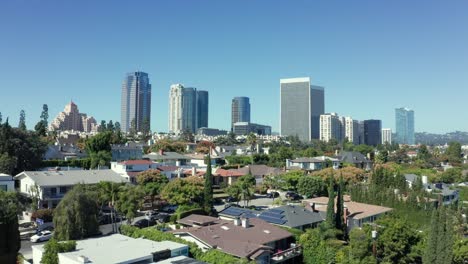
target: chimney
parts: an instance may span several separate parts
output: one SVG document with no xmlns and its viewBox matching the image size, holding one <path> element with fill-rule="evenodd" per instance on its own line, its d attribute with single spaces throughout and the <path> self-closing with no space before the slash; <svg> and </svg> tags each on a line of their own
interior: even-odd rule
<svg viewBox="0 0 468 264">
<path fill-rule="evenodd" d="M 241 222 L 240 217 L 239 219 L 238 217 L 234 219 L 234 225 L 236 226 L 240 226 L 241 224 Z"/>
<path fill-rule="evenodd" d="M 197 173 L 196 167 L 192 167 L 192 176 L 196 176 L 196 172 Z"/>
<path fill-rule="evenodd" d="M 313 212 L 317 212 L 315 206 L 315 202 L 314 202 L 310 204 Z"/>
<path fill-rule="evenodd" d="M 250 227 L 249 220 L 248 218 L 244 218 L 240 221 L 242 222 L 242 226 L 243 228 L 247 228 Z"/>
<path fill-rule="evenodd" d="M 423 184 L 427 184 L 428 182 L 428 177 L 426 176 L 422 176 L 422 182 Z"/>
</svg>

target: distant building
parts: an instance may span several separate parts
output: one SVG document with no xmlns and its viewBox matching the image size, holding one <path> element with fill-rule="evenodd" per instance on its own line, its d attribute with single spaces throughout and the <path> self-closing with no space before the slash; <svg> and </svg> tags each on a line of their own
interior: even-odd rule
<svg viewBox="0 0 468 264">
<path fill-rule="evenodd" d="M 392 130 L 389 128 L 383 128 L 382 131 L 382 144 L 389 143 L 387 144 L 392 144 Z"/>
<path fill-rule="evenodd" d="M 138 173 L 148 170 L 153 169 L 157 169 L 158 167 L 158 163 L 149 160 L 145 160 L 139 159 L 141 160 L 128 160 L 120 162 L 111 162 L 111 168 L 114 172 L 118 173 L 126 178 L 128 178 L 131 183 L 136 183 L 136 180 Z"/>
<path fill-rule="evenodd" d="M 208 123 L 209 105 L 209 96 L 208 91 L 198 90 L 197 93 L 197 128 L 208 127 Z"/>
<path fill-rule="evenodd" d="M 76 104 L 72 101 L 66 105 L 64 111 L 61 112 L 54 118 L 49 127 L 49 130 L 54 131 L 67 131 L 71 130 L 75 131 L 90 132 L 97 131 L 98 126 L 96 120 L 92 116 L 88 116 L 84 113 L 80 113 Z"/>
<path fill-rule="evenodd" d="M 112 162 L 113 161 L 135 160 L 142 159 L 143 153 L 143 146 L 142 144 L 138 144 L 134 142 L 127 142 L 129 143 L 121 144 L 115 144 L 111 145 Z"/>
<path fill-rule="evenodd" d="M 231 114 L 231 129 L 233 132 L 234 128 L 234 124 L 238 122 L 250 122 L 250 105 L 249 98 L 247 97 L 235 97 L 232 99 Z"/>
<path fill-rule="evenodd" d="M 320 135 L 320 115 L 324 114 L 324 91 L 323 87 L 311 86 L 309 77 L 299 78 L 280 79 L 280 132 L 282 136 L 298 136 L 301 141 L 309 141 L 312 139 L 319 139 Z"/>
<path fill-rule="evenodd" d="M 364 123 L 364 142 L 366 145 L 375 146 L 381 144 L 381 120 L 365 120 Z"/>
<path fill-rule="evenodd" d="M 198 135 L 215 136 L 227 135 L 228 131 L 224 130 L 217 129 L 213 128 L 202 127 L 198 129 L 197 133 Z"/>
<path fill-rule="evenodd" d="M 396 139 L 397 143 L 402 144 L 415 145 L 414 124 L 414 111 L 407 108 L 396 108 L 395 111 L 396 133 Z"/>
<path fill-rule="evenodd" d="M 350 117 L 345 117 L 344 120 L 345 139 L 346 137 L 350 143 L 351 142 L 356 145 L 360 144 L 359 143 L 360 138 L 359 121 L 355 120 Z"/>
<path fill-rule="evenodd" d="M 151 120 L 151 85 L 149 82 L 148 74 L 143 72 L 136 72 L 128 73 L 124 81 L 123 81 L 121 97 L 121 130 L 126 133 L 131 131 L 133 125 L 135 132 L 144 132 L 150 130 Z"/>
<path fill-rule="evenodd" d="M 329 142 L 332 138 L 340 142 L 344 139 L 345 132 L 344 127 L 344 120 L 341 116 L 340 118 L 336 113 L 328 113 L 330 114 L 326 114 L 320 115 L 320 140 L 325 142 Z"/>
<path fill-rule="evenodd" d="M 259 135 L 271 135 L 271 126 L 257 124 L 246 122 L 238 122 L 233 124 L 233 133 L 237 135 L 247 135 L 251 133 L 253 133 Z"/>
<path fill-rule="evenodd" d="M 371 170 L 373 166 L 373 162 L 368 158 L 361 153 L 360 152 L 352 151 L 342 151 L 334 158 L 337 158 L 342 164 L 344 163 L 348 163 L 353 165 L 357 168 L 363 169 L 369 171 L 367 170 Z"/>
<path fill-rule="evenodd" d="M 199 91 L 195 88 L 186 88 L 181 84 L 175 84 L 170 86 L 169 99 L 169 131 L 173 133 L 180 133 L 187 130 L 195 134 L 200 126 L 204 127 L 208 126 L 208 91 Z"/>
<path fill-rule="evenodd" d="M 286 170 L 293 170 L 298 169 L 308 171 L 312 171 L 321 170 L 330 167 L 334 169 L 339 169 L 341 165 L 340 159 L 324 156 L 320 156 L 318 157 L 304 157 L 298 158 L 291 160 L 286 158 Z"/>
</svg>

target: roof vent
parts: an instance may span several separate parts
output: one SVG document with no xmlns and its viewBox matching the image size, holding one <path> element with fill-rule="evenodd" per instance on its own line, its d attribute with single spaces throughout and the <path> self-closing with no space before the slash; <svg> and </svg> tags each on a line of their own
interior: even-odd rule
<svg viewBox="0 0 468 264">
<path fill-rule="evenodd" d="M 224 225 L 222 225 L 221 228 L 227 231 L 228 229 L 229 231 L 229 227 L 228 227 Z"/>
<path fill-rule="evenodd" d="M 268 230 L 263 230 L 264 233 L 268 234 L 272 233 Z"/>
<path fill-rule="evenodd" d="M 78 255 L 77 261 L 78 259 L 78 263 L 84 263 L 82 264 L 89 263 L 89 258 L 85 256 L 81 255 L 79 257 Z"/>
</svg>

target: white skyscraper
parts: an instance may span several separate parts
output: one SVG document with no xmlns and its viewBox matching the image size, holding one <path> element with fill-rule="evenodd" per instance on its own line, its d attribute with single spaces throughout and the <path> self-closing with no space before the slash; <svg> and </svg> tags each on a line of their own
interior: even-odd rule
<svg viewBox="0 0 468 264">
<path fill-rule="evenodd" d="M 344 120 L 341 116 L 340 118 L 336 113 L 328 113 L 330 114 L 326 114 L 320 115 L 320 140 L 327 142 L 332 139 L 335 139 L 340 142 L 344 139 L 344 130 L 343 128 L 344 124 Z"/>
<path fill-rule="evenodd" d="M 359 121 L 355 120 L 350 117 L 345 117 L 344 120 L 345 137 L 348 138 L 348 141 L 353 143 L 357 145 L 358 143 L 359 145 Z"/>
<path fill-rule="evenodd" d="M 382 131 L 382 144 L 389 143 L 387 144 L 392 144 L 392 130 L 389 128 L 383 128 Z"/>
<path fill-rule="evenodd" d="M 181 132 L 183 130 L 182 119 L 183 115 L 182 108 L 183 103 L 182 102 L 183 90 L 184 88 L 182 84 L 174 84 L 170 86 L 169 101 L 169 132 L 178 133 L 176 132 Z"/>
<path fill-rule="evenodd" d="M 179 133 L 185 130 L 195 133 L 200 126 L 207 126 L 208 122 L 208 91 L 199 91 L 195 88 L 186 88 L 181 84 L 175 84 L 170 86 L 169 99 L 169 132 Z"/>
</svg>

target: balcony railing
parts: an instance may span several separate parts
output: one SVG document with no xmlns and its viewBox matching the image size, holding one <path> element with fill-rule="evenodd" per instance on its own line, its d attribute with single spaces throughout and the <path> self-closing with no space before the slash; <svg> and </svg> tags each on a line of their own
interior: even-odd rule
<svg viewBox="0 0 468 264">
<path fill-rule="evenodd" d="M 299 256 L 302 254 L 302 247 L 299 245 L 296 246 L 283 251 L 273 254 L 271 260 L 273 261 L 270 263 L 280 263 L 292 258 Z"/>
<path fill-rule="evenodd" d="M 63 198 L 65 195 L 65 193 L 56 193 L 44 192 L 43 194 L 43 198 L 46 199 L 52 199 Z"/>
</svg>

